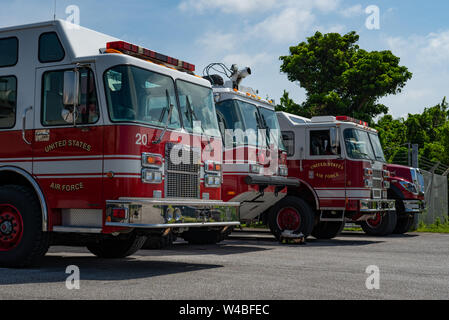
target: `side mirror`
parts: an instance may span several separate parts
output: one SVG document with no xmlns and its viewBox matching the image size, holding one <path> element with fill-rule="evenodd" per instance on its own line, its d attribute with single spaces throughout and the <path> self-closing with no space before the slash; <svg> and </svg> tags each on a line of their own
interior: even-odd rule
<svg viewBox="0 0 449 320">
<path fill-rule="evenodd" d="M 76 115 L 76 110 L 79 103 L 79 71 L 75 69 L 74 71 L 65 71 L 64 74 L 63 100 L 64 109 L 62 111 L 62 116 L 65 121 L 71 123 L 75 125 L 77 116 Z"/>
<path fill-rule="evenodd" d="M 337 155 L 339 154 L 339 150 L 338 152 L 339 146 L 340 145 L 338 131 L 336 127 L 331 127 L 330 130 L 330 147 L 333 153 Z"/>
</svg>

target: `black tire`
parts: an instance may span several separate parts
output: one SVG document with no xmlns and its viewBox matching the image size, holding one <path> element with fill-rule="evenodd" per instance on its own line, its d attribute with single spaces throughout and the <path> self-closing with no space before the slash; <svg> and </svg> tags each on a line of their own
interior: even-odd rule
<svg viewBox="0 0 449 320">
<path fill-rule="evenodd" d="M 368 221 L 364 221 L 360 224 L 362 228 L 366 234 L 374 236 L 384 236 L 392 234 L 393 231 L 396 226 L 397 222 L 397 215 L 396 211 L 391 211 L 382 216 L 381 217 L 381 221 L 374 226 Z"/>
<path fill-rule="evenodd" d="M 330 221 L 321 221 L 313 228 L 312 235 L 313 236 L 317 239 L 330 239 L 334 238 L 340 234 L 344 227 L 345 223 L 342 221 L 338 222 Z"/>
<path fill-rule="evenodd" d="M 19 268 L 34 265 L 43 257 L 48 250 L 49 246 L 49 234 L 42 231 L 42 214 L 39 202 L 33 191 L 27 187 L 15 185 L 6 185 L 0 187 L 0 204 L 7 206 L 11 206 L 17 209 L 17 217 L 20 216 L 23 228 L 21 233 L 21 237 L 16 244 L 9 249 L 7 248 L 0 251 L 0 265 L 3 267 L 15 267 Z M 0 218 L 2 225 L 3 222 L 8 223 L 6 216 Z M 8 233 L 0 232 L 1 236 L 9 237 Z M 13 223 L 15 228 L 12 232 L 17 233 L 17 224 Z"/>
<path fill-rule="evenodd" d="M 166 235 L 158 234 L 154 234 L 148 235 L 148 237 L 146 241 L 142 247 L 142 249 L 157 250 L 164 249 L 172 246 L 174 241 L 176 241 L 176 237 L 171 231 Z"/>
<path fill-rule="evenodd" d="M 268 214 L 268 224 L 271 231 L 278 241 L 280 241 L 282 232 L 288 230 L 298 234 L 302 233 L 306 239 L 311 233 L 313 228 L 315 215 L 311 207 L 301 198 L 293 196 L 286 196 L 272 207 L 271 211 Z M 288 210 L 287 215 L 293 216 L 293 219 L 298 219 L 290 223 L 281 222 L 282 226 L 278 223 L 281 218 L 279 215 L 284 213 Z M 288 229 L 288 225 L 292 226 L 294 230 Z"/>
<path fill-rule="evenodd" d="M 409 216 L 403 217 L 398 218 L 397 221 L 396 226 L 393 231 L 394 234 L 403 234 L 408 232 L 412 228 L 414 221 L 414 217 L 413 215 Z"/>
<path fill-rule="evenodd" d="M 190 244 L 202 245 L 211 244 L 215 244 L 221 241 L 222 240 L 220 236 L 221 232 L 217 230 L 207 230 L 203 229 L 191 228 L 190 230 L 182 233 L 182 238 Z"/>
<path fill-rule="evenodd" d="M 89 251 L 95 255 L 100 258 L 123 258 L 131 255 L 138 251 L 143 246 L 147 239 L 147 237 L 142 235 L 138 235 L 133 232 L 126 237 L 102 239 L 97 242 L 89 244 L 86 246 Z"/>
</svg>

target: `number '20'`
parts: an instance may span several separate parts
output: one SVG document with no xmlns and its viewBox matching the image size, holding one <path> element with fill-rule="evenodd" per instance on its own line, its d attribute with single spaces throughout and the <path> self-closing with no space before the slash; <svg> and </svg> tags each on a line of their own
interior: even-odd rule
<svg viewBox="0 0 449 320">
<path fill-rule="evenodd" d="M 148 142 L 148 136 L 146 134 L 142 134 L 138 133 L 136 135 L 136 145 L 144 145 L 146 146 Z"/>
</svg>

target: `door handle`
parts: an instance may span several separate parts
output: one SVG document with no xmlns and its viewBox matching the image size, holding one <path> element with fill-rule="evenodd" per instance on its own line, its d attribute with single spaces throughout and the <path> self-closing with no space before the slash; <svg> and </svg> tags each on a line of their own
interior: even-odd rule
<svg viewBox="0 0 449 320">
<path fill-rule="evenodd" d="M 26 138 L 26 116 L 28 112 L 29 111 L 33 109 L 33 108 L 31 105 L 24 110 L 22 118 L 22 137 L 25 143 L 29 145 L 31 145 L 31 141 L 30 143 Z"/>
</svg>

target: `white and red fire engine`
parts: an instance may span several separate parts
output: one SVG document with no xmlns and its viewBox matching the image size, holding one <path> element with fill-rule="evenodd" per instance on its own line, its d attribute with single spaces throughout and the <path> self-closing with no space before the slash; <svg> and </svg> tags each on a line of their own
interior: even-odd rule
<svg viewBox="0 0 449 320">
<path fill-rule="evenodd" d="M 387 167 L 391 174 L 389 178 L 390 184 L 390 188 L 388 191 L 388 197 L 391 199 L 395 199 L 396 205 L 397 221 L 396 226 L 392 232 L 396 234 L 402 234 L 408 232 L 410 230 L 417 218 L 417 215 L 422 213 L 425 208 L 425 187 L 423 174 L 419 168 L 414 168 L 402 165 L 392 164 L 388 164 Z M 382 215 L 377 215 L 374 221 L 370 221 L 372 225 L 377 223 L 378 225 L 382 224 Z M 373 230 L 369 229 L 365 231 L 371 232 Z"/>
<path fill-rule="evenodd" d="M 214 63 L 206 67 L 204 77 L 212 83 L 218 121 L 223 139 L 224 150 L 223 157 L 223 176 L 222 197 L 223 201 L 233 201 L 240 202 L 240 217 L 242 222 L 248 222 L 260 217 L 263 213 L 286 195 L 287 186 L 295 187 L 300 185 L 298 179 L 288 178 L 287 155 L 282 143 L 280 129 L 272 101 L 261 98 L 252 88 L 246 87 L 240 85 L 241 80 L 252 73 L 250 67 L 239 70 L 236 64 L 229 69 L 220 63 Z M 210 75 L 209 70 L 217 71 L 221 67 L 230 80 L 224 81 L 222 77 L 216 74 Z"/>
<path fill-rule="evenodd" d="M 387 193 L 390 186 L 389 173 L 377 133 L 364 122 L 345 116 L 334 117 L 332 116 L 316 117 L 309 119 L 282 112 L 277 113 L 288 155 L 287 159 L 289 176 L 300 179 L 300 187 L 289 187 L 287 196 L 273 207 L 269 214 L 269 227 L 277 237 L 282 231 L 289 230 L 303 233 L 305 237 L 311 234 L 317 238 L 332 238 L 339 234 L 346 221 L 361 223 L 362 227 L 369 228 L 369 221 L 380 215 L 384 221 L 378 233 L 392 233 L 396 219 L 395 200 L 389 199 Z"/>
<path fill-rule="evenodd" d="M 239 225 L 238 202 L 221 202 L 222 174 L 222 142 L 216 116 L 212 90 L 209 82 L 193 74 L 194 65 L 60 20 L 0 29 L 0 264 L 4 266 L 25 266 L 44 255 L 49 245 L 61 243 L 83 245 L 99 257 L 124 257 L 139 249 L 149 235 L 158 237 L 170 232 L 187 237 L 193 229 L 221 232 L 230 227 Z"/>
</svg>

